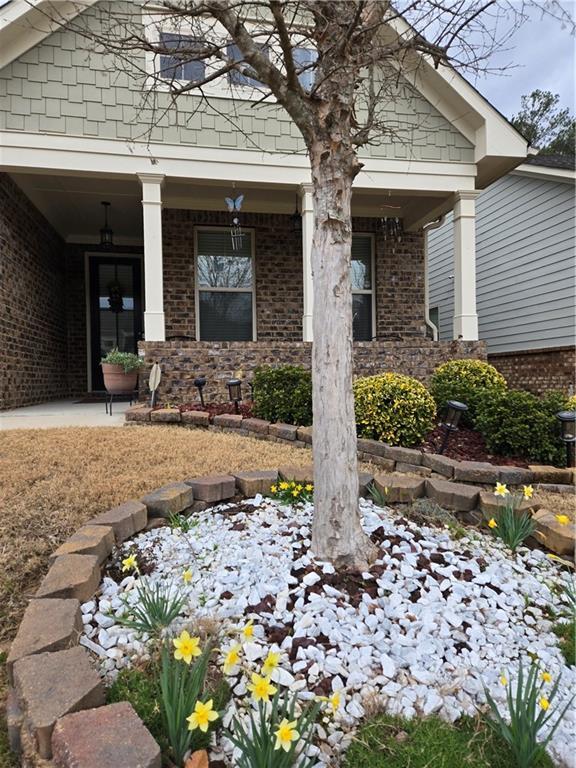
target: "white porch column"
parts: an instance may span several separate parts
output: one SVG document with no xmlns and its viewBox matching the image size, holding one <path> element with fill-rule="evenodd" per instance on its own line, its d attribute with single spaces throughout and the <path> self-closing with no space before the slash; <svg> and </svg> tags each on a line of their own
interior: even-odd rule
<svg viewBox="0 0 576 768">
<path fill-rule="evenodd" d="M 149 341 L 165 341 L 165 321 L 163 301 L 163 266 L 162 243 L 162 206 L 161 189 L 164 178 L 164 174 L 138 174 L 142 185 L 143 224 L 144 244 L 144 276 L 145 298 L 144 325 L 144 340 Z"/>
<path fill-rule="evenodd" d="M 475 246 L 475 201 L 479 191 L 458 191 L 455 196 L 453 227 L 454 253 L 454 304 L 453 335 L 455 339 L 478 340 L 478 317 L 476 309 L 476 269 Z"/>
<path fill-rule="evenodd" d="M 300 193 L 302 224 L 303 282 L 303 341 L 312 342 L 313 338 L 312 322 L 313 308 L 313 283 L 311 259 L 312 255 L 313 226 L 314 220 L 312 192 L 312 185 L 307 183 L 300 186 Z"/>
</svg>

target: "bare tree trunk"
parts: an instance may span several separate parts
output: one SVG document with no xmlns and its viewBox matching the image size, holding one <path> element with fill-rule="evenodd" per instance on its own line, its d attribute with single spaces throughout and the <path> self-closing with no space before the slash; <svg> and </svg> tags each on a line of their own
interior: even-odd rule
<svg viewBox="0 0 576 768">
<path fill-rule="evenodd" d="M 317 558 L 330 560 L 335 566 L 364 571 L 374 556 L 375 548 L 361 528 L 358 499 L 357 446 L 352 383 L 352 301 L 350 272 L 351 252 L 351 204 L 352 182 L 360 167 L 353 150 L 330 150 L 326 142 L 319 142 L 309 148 L 313 180 L 314 230 L 312 254 L 313 288 L 314 295 L 312 372 L 313 396 L 314 516 L 312 531 L 312 549 Z"/>
</svg>

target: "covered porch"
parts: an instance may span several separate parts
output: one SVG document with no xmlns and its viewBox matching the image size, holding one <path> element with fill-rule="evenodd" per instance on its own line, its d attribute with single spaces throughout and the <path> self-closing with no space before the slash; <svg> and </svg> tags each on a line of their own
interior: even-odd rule
<svg viewBox="0 0 576 768">
<path fill-rule="evenodd" d="M 114 346 L 143 355 L 147 366 L 158 361 L 164 371 L 160 395 L 177 402 L 196 398 L 193 379 L 202 373 L 208 377 L 208 397 L 224 398 L 226 380 L 239 372 L 248 381 L 257 365 L 287 363 L 310 365 L 313 303 L 311 260 L 313 219 L 312 192 L 305 168 L 275 174 L 255 164 L 225 169 L 238 174 L 229 181 L 216 177 L 225 171 L 214 163 L 203 179 L 156 173 L 130 173 L 12 168 L 9 178 L 26 204 L 51 227 L 60 243 L 62 289 L 55 300 L 65 318 L 65 379 L 52 394 L 46 388 L 36 398 L 33 386 L 24 401 L 15 405 L 103 390 L 99 361 Z M 430 163 L 424 169 L 429 172 L 411 175 L 381 171 L 361 174 L 353 196 L 353 250 L 352 263 L 355 365 L 358 376 L 394 369 L 426 381 L 435 366 L 452 357 L 484 355 L 483 345 L 477 342 L 474 269 L 474 179 Z M 428 318 L 424 226 L 451 208 L 455 210 L 454 278 L 457 298 L 452 343 L 435 341 L 435 328 Z M 240 250 L 231 249 L 231 219 L 224 198 L 245 195 L 240 215 L 242 234 Z M 109 202 L 109 233 L 104 234 L 103 201 Z"/>
</svg>

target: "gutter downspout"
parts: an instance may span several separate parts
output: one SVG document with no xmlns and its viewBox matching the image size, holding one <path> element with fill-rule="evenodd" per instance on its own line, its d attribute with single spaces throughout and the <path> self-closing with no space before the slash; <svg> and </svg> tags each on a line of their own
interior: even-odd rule
<svg viewBox="0 0 576 768">
<path fill-rule="evenodd" d="M 433 339 L 434 341 L 438 341 L 439 330 L 435 324 L 430 320 L 429 313 L 430 308 L 429 303 L 429 281 L 428 258 L 428 232 L 441 227 L 444 222 L 446 214 L 444 214 L 434 221 L 429 223 L 422 228 L 424 233 L 424 280 L 425 302 L 425 322 L 427 327 L 432 331 Z"/>
</svg>

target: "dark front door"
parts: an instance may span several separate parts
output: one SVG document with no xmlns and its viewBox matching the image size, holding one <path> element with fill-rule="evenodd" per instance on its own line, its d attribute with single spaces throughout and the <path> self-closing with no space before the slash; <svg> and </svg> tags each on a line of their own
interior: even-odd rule
<svg viewBox="0 0 576 768">
<path fill-rule="evenodd" d="M 111 350 L 117 347 L 120 351 L 137 352 L 137 345 L 142 333 L 141 258 L 137 257 L 101 256 L 90 256 L 90 312 L 92 391 L 100 391 L 104 389 L 100 360 Z"/>
</svg>

